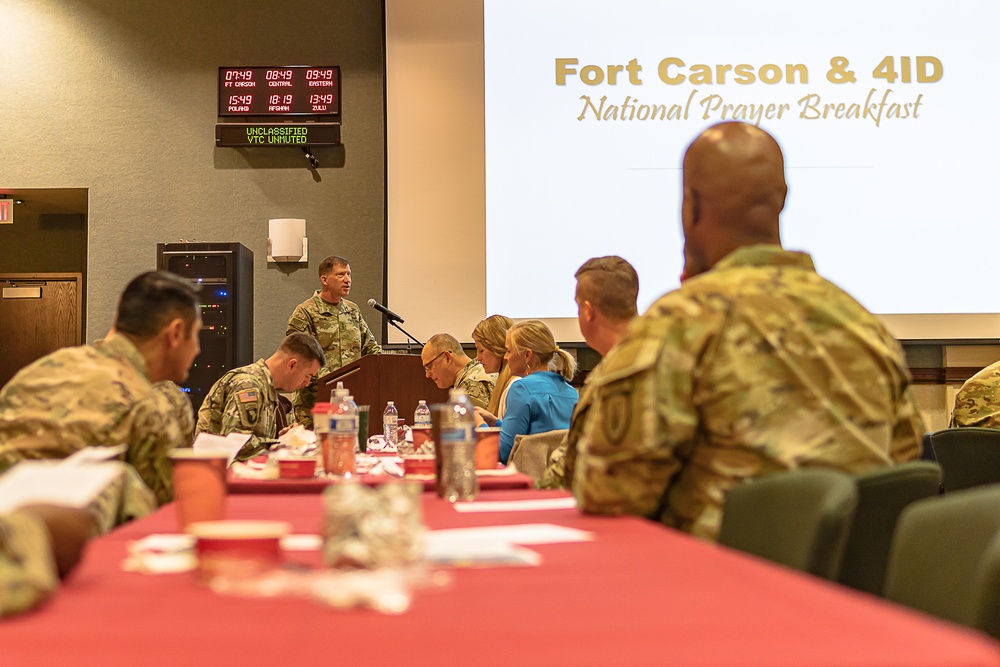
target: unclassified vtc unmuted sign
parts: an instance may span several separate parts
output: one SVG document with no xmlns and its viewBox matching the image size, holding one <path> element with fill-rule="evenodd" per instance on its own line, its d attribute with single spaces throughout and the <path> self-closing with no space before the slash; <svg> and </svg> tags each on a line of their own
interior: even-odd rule
<svg viewBox="0 0 1000 667">
<path fill-rule="evenodd" d="M 216 125 L 216 147 L 241 147 L 252 146 L 275 147 L 300 146 L 337 146 L 341 144 L 341 123 L 225 123 Z"/>
</svg>

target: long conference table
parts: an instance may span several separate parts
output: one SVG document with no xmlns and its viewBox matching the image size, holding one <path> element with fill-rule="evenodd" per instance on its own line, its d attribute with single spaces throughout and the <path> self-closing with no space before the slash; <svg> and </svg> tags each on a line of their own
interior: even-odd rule
<svg viewBox="0 0 1000 667">
<path fill-rule="evenodd" d="M 524 512 L 460 513 L 433 494 L 424 493 L 423 508 L 430 529 L 548 522 L 594 533 L 594 541 L 532 546 L 544 558 L 541 566 L 453 570 L 449 588 L 417 591 L 409 611 L 393 617 L 362 609 L 339 611 L 305 599 L 253 599 L 219 596 L 197 582 L 192 574 L 146 575 L 121 570 L 128 543 L 152 533 L 175 532 L 176 518 L 172 504 L 90 543 L 84 561 L 53 600 L 35 612 L 0 622 L 0 664 L 12 667 L 39 665 L 109 666 L 190 665 L 502 665 L 693 665 L 966 667 L 1000 665 L 1000 646 L 990 638 L 743 555 L 637 518 L 588 516 L 571 509 Z M 290 521 L 296 533 L 317 533 L 321 516 L 320 495 L 231 495 L 227 509 L 228 518 L 279 519 Z M 559 497 L 560 492 L 506 490 L 482 492 L 482 501 Z"/>
</svg>

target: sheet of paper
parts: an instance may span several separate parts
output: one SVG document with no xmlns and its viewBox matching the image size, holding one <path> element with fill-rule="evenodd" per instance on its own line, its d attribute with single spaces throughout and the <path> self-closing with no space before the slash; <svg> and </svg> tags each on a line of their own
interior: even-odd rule
<svg viewBox="0 0 1000 667">
<path fill-rule="evenodd" d="M 492 469 L 477 469 L 476 472 L 477 476 L 500 477 L 516 475 L 518 472 L 516 468 L 512 466 L 507 466 L 507 467 Z"/>
<path fill-rule="evenodd" d="M 550 523 L 534 523 L 497 526 L 489 526 L 436 530 L 430 531 L 424 536 L 427 544 L 494 542 L 499 541 L 520 545 L 534 545 L 590 541 L 594 539 L 593 533 Z"/>
<path fill-rule="evenodd" d="M 541 564 L 542 559 L 540 554 L 527 548 L 499 540 L 475 541 L 462 541 L 454 540 L 436 541 L 432 540 L 425 543 L 424 558 L 434 565 L 446 565 L 454 567 L 536 566 Z"/>
<path fill-rule="evenodd" d="M 84 509 L 110 484 L 124 471 L 121 463 L 113 462 L 66 465 L 64 461 L 22 461 L 0 477 L 0 513 L 9 512 L 19 507 L 31 504 L 47 504 Z"/>
<path fill-rule="evenodd" d="M 228 457 L 227 465 L 231 465 L 239 451 L 249 440 L 252 434 L 236 433 L 231 433 L 224 437 L 203 432 L 198 435 L 193 444 L 193 448 L 197 451 L 218 451 L 225 452 Z"/>
<path fill-rule="evenodd" d="M 102 462 L 116 459 L 127 450 L 127 445 L 120 444 L 115 446 L 99 447 L 85 447 L 75 452 L 61 461 L 62 465 L 73 465 Z"/>
<path fill-rule="evenodd" d="M 494 501 L 459 503 L 454 504 L 454 510 L 463 513 L 490 512 L 540 511 L 545 510 L 573 509 L 577 506 L 575 498 L 570 497 L 509 501 Z"/>
</svg>

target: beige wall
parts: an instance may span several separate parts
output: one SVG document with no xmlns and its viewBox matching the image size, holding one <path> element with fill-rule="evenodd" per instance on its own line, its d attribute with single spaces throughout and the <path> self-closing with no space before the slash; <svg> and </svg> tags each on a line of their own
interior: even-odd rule
<svg viewBox="0 0 1000 667">
<path fill-rule="evenodd" d="M 0 188 L 88 188 L 89 207 L 87 340 L 103 334 L 111 322 L 118 292 L 133 275 L 155 267 L 155 243 L 185 240 L 244 243 L 255 255 L 255 354 L 264 356 L 281 340 L 288 314 L 317 285 L 316 266 L 324 255 L 336 253 L 352 260 L 355 301 L 383 294 L 384 232 L 384 124 L 381 2 L 377 0 L 329 0 L 325 2 L 237 0 L 0 0 L 3 42 L 0 46 Z M 343 81 L 343 149 L 315 149 L 322 168 L 312 173 L 299 148 L 214 148 L 214 129 L 217 119 L 217 67 L 225 65 L 279 65 L 283 64 L 341 65 Z M 265 264 L 267 219 L 277 217 L 305 217 L 310 244 L 310 263 L 291 269 Z M 0 243 L 0 271 L 17 247 Z M 365 315 L 376 327 L 380 320 L 365 306 Z M 17 224 L 7 237 L 17 239 Z"/>
<path fill-rule="evenodd" d="M 448 332 L 465 341 L 471 341 L 471 331 L 486 314 L 485 273 L 485 159 L 482 3 L 459 0 L 386 0 L 387 157 L 389 189 L 387 196 L 390 236 L 388 243 L 388 290 L 391 306 L 407 319 L 406 329 L 423 342 L 437 332 Z M 388 340 L 402 342 L 406 338 L 392 330 Z"/>
</svg>

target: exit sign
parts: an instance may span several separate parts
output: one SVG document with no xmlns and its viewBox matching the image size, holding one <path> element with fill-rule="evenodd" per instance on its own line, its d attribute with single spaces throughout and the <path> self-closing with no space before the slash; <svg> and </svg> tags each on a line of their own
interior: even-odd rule
<svg viewBox="0 0 1000 667">
<path fill-rule="evenodd" d="M 14 220 L 14 199 L 0 199 L 0 224 L 13 224 Z"/>
</svg>

